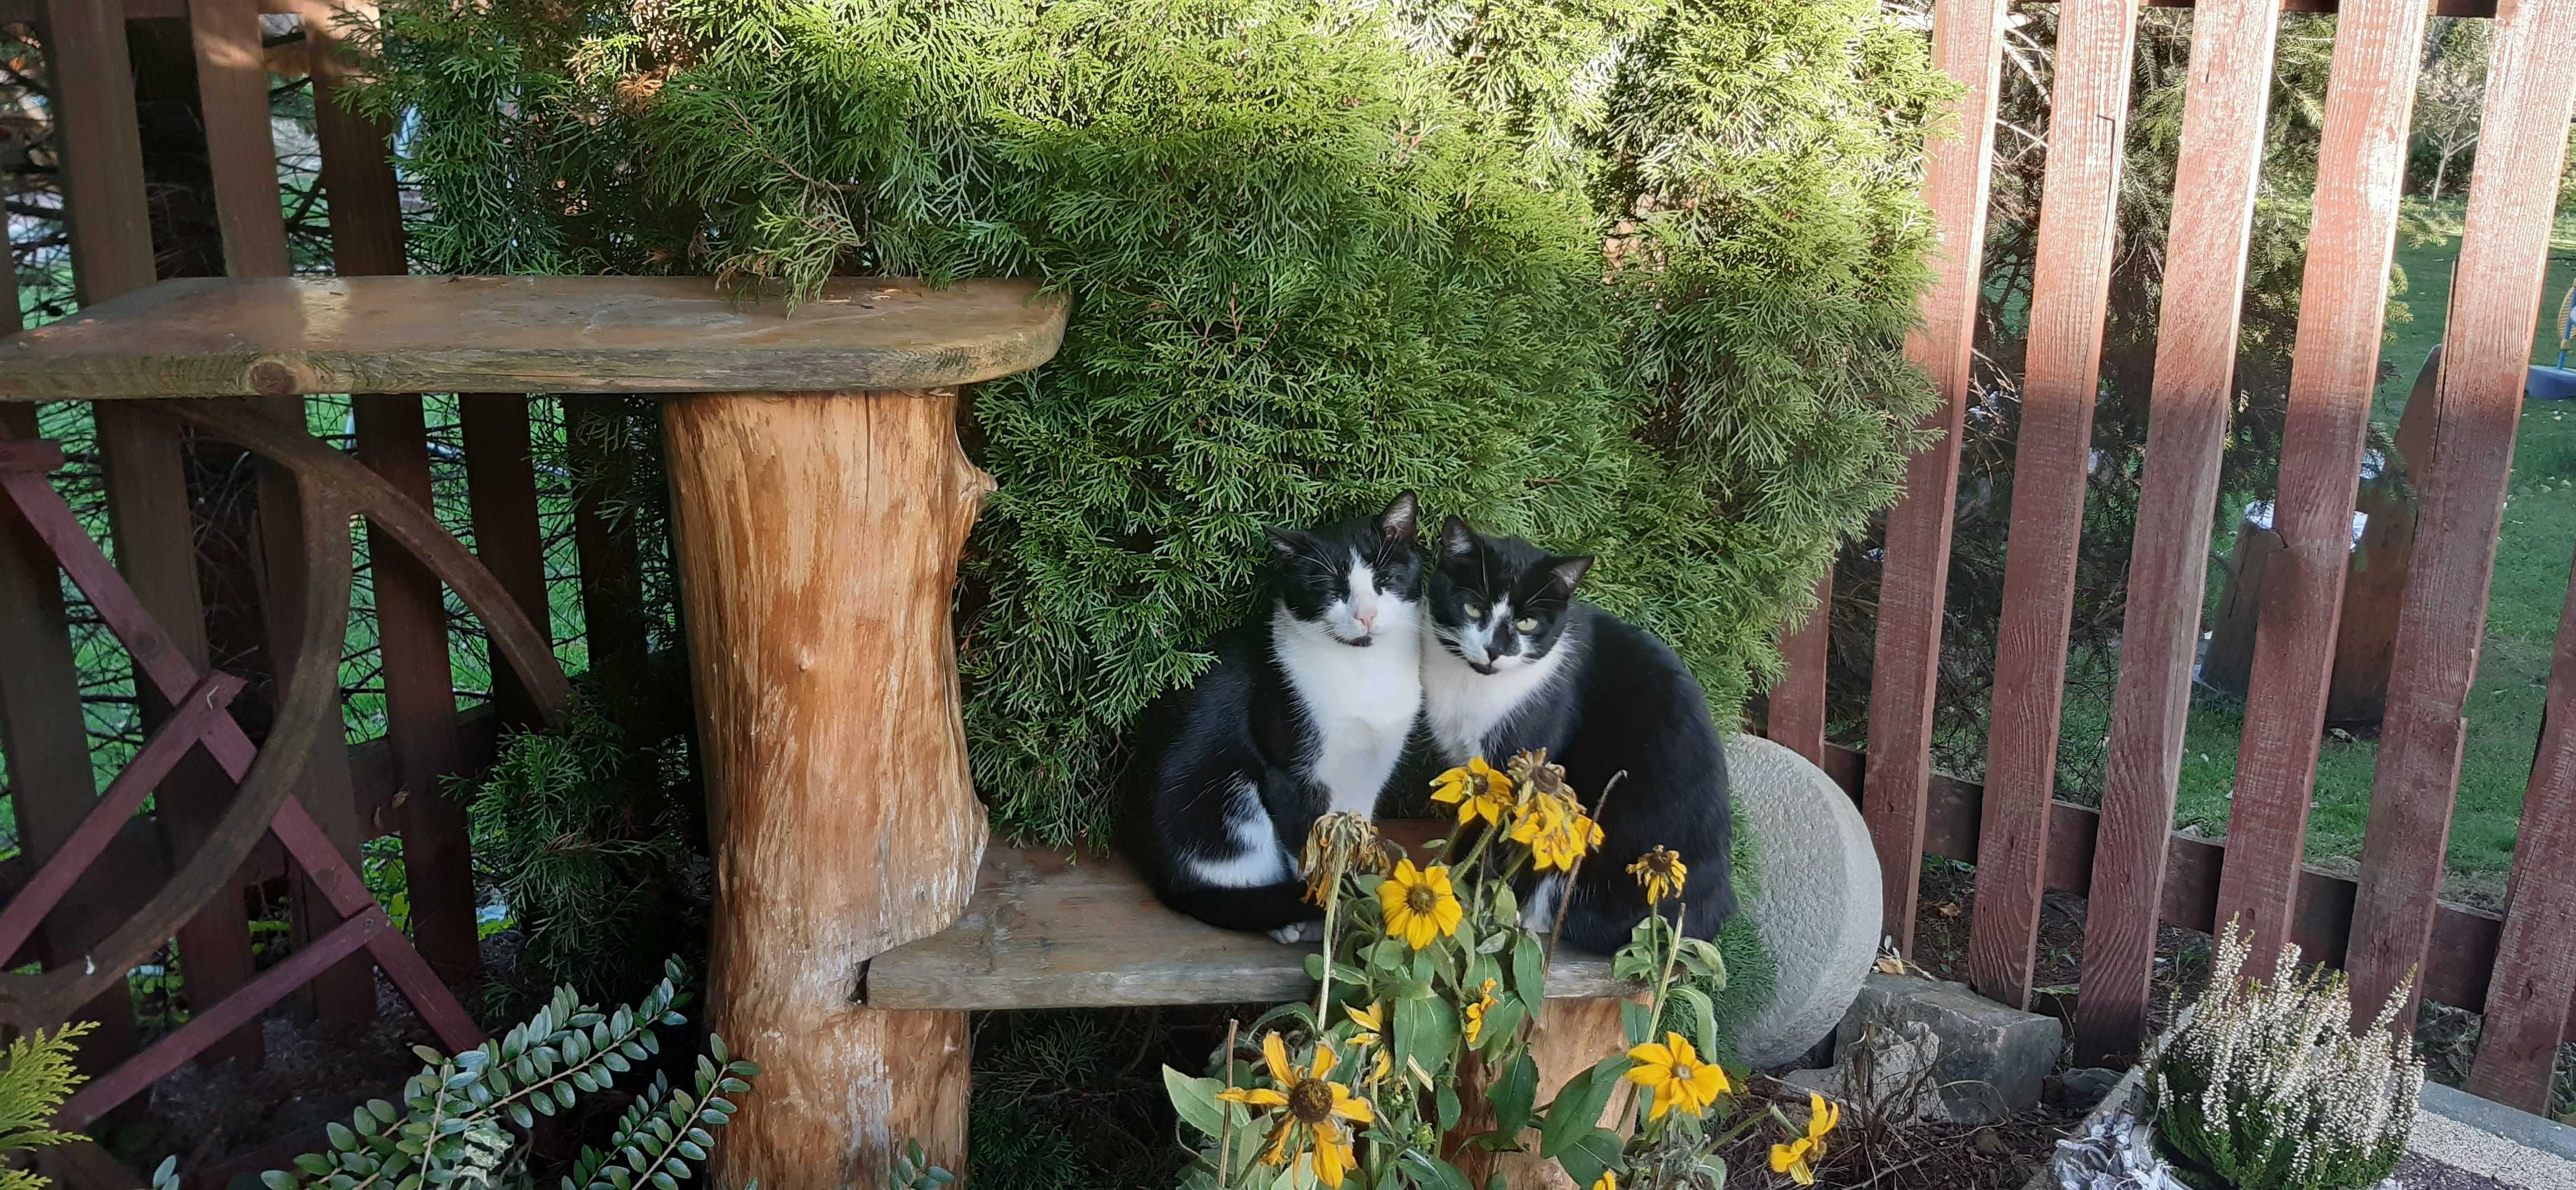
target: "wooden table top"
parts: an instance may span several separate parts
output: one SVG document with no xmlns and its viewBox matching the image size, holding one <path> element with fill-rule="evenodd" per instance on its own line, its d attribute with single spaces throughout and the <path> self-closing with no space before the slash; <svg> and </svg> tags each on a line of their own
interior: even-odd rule
<svg viewBox="0 0 2576 1190">
<path fill-rule="evenodd" d="M 1055 354 L 1065 325 L 1065 300 L 1023 280 L 969 280 L 941 290 L 903 279 L 846 278 L 800 305 L 731 298 L 706 277 L 395 277 L 175 279 L 0 340 L 0 401 L 414 392 L 641 393 L 923 389 L 987 380 L 1034 368 Z"/>
</svg>

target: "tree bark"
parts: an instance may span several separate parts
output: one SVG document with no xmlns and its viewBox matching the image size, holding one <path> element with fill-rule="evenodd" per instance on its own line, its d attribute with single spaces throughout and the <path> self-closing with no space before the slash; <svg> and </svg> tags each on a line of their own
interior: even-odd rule
<svg viewBox="0 0 2576 1190">
<path fill-rule="evenodd" d="M 798 1190 L 886 1185 L 892 1156 L 909 1140 L 954 1171 L 964 1158 L 969 1036 L 963 1012 L 870 1010 L 853 1004 L 870 957 L 948 926 L 967 905 L 986 839 L 986 816 L 969 783 L 949 612 L 959 553 L 991 479 L 965 459 L 954 436 L 956 396 L 942 392 L 692 395 L 664 407 L 677 551 L 717 866 L 710 1026 L 765 1071 L 715 1159 L 715 1184 Z"/>
</svg>

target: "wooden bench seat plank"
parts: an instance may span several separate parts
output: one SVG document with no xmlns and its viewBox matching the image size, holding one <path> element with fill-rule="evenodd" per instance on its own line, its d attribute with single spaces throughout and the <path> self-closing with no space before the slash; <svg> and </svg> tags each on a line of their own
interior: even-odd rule
<svg viewBox="0 0 2576 1190">
<path fill-rule="evenodd" d="M 1066 303 L 1025 280 L 973 280 L 936 290 L 902 279 L 847 278 L 791 309 L 783 301 L 738 301 L 706 278 L 353 276 L 326 278 L 201 278 L 166 281 L 0 342 L 0 400 L 100 399 L 415 392 L 627 393 L 933 389 L 1029 370 L 1052 355 L 1062 337 Z"/>
<path fill-rule="evenodd" d="M 1264 935 L 1215 929 L 1163 906 L 1123 859 L 1048 849 L 988 849 L 974 897 L 963 917 L 943 932 L 876 956 L 866 970 L 860 998 L 874 1008 L 976 1010 L 1277 1002 L 1310 996 L 1315 989 L 1303 966 L 1312 946 L 1284 946 Z M 1624 995 L 1635 989 L 1611 976 L 1607 959 L 1562 951 L 1548 977 L 1551 999 Z"/>
</svg>

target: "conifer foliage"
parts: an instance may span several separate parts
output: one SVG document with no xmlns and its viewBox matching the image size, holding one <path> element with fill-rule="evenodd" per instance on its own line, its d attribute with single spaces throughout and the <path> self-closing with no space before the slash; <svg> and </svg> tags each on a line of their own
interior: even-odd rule
<svg viewBox="0 0 2576 1190">
<path fill-rule="evenodd" d="M 1413 486 L 1438 510 L 1599 556 L 1593 598 L 1654 628 L 1694 663 L 1723 722 L 1772 671 L 1782 613 L 1801 606 L 1834 544 L 1892 497 L 1927 389 L 1900 357 L 1931 233 L 1913 188 L 1941 79 L 1921 39 L 1866 0 L 1497 0 L 1467 3 L 1283 0 L 387 0 L 368 41 L 378 60 L 362 102 L 406 127 L 402 162 L 431 205 L 415 249 L 450 271 L 705 272 L 806 293 L 833 274 L 1038 275 L 1074 298 L 1064 349 L 1047 367 L 973 392 L 965 442 L 1000 483 L 971 543 L 957 624 L 977 782 L 1006 828 L 1056 842 L 1102 833 L 1119 732 L 1146 701 L 1202 669 L 1207 637 L 1249 615 L 1262 525 L 1319 522 Z"/>
</svg>

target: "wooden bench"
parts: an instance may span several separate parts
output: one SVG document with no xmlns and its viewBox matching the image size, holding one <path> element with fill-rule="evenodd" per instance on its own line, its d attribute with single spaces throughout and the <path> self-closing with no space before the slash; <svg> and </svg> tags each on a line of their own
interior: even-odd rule
<svg viewBox="0 0 2576 1190">
<path fill-rule="evenodd" d="M 1317 947 L 1283 945 L 1264 935 L 1217 929 L 1163 906 L 1124 859 L 1042 848 L 994 849 L 985 854 L 973 900 L 955 924 L 935 935 L 889 951 L 870 961 L 860 982 L 860 1001 L 876 1008 L 978 1010 L 1283 1002 L 1315 994 L 1304 960 Z M 1559 954 L 1547 978 L 1550 999 L 1619 996 L 1635 990 L 1612 976 L 1607 958 L 1567 952 Z"/>
</svg>

